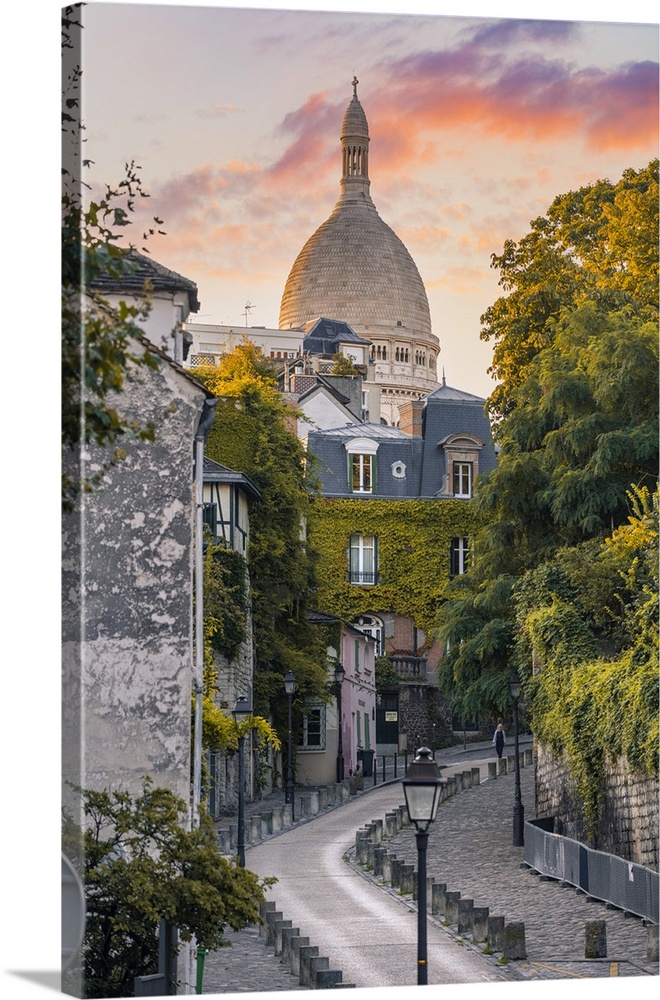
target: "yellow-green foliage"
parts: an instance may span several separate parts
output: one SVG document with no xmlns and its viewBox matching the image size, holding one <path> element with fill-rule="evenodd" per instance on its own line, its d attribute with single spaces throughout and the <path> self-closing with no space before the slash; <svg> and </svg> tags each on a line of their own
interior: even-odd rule
<svg viewBox="0 0 660 1000">
<path fill-rule="evenodd" d="M 632 771 L 645 776 L 658 776 L 658 640 L 654 598 L 638 614 L 639 641 L 613 661 L 598 659 L 593 653 L 593 644 L 573 608 L 555 598 L 552 604 L 529 615 L 526 623 L 536 652 L 544 663 L 540 674 L 530 681 L 534 733 L 538 741 L 566 761 L 584 810 L 584 817 L 589 835 L 595 836 L 598 825 L 606 764 L 624 756 Z"/>
<path fill-rule="evenodd" d="M 274 751 L 281 750 L 281 744 L 276 732 L 265 718 L 258 716 L 252 715 L 239 725 L 234 718 L 227 714 L 210 697 L 203 697 L 203 746 L 205 750 L 216 752 L 226 749 L 237 749 L 239 737 L 246 735 L 251 730 L 257 733 L 262 746 L 271 746 Z"/>
<path fill-rule="evenodd" d="M 452 538 L 473 535 L 477 525 L 477 517 L 472 502 L 455 500 L 389 500 L 372 497 L 368 499 L 320 498 L 314 499 L 308 526 L 310 542 L 318 553 L 318 581 L 317 606 L 348 620 L 366 611 L 388 611 L 414 618 L 416 625 L 430 634 L 436 623 L 436 615 L 450 577 L 450 548 Z M 371 588 L 353 585 L 347 580 L 349 539 L 353 532 L 377 536 L 380 582 Z"/>
</svg>

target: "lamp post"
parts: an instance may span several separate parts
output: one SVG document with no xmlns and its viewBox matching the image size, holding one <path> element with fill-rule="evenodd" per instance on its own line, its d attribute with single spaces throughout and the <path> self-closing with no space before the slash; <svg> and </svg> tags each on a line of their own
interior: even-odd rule
<svg viewBox="0 0 660 1000">
<path fill-rule="evenodd" d="M 245 800 L 244 791 L 244 734 L 241 734 L 239 728 L 238 751 L 238 819 L 237 846 L 239 866 L 245 868 L 245 832 L 244 809 Z M 238 727 L 248 717 L 253 713 L 249 702 L 245 697 L 240 697 L 236 703 L 232 713 Z"/>
<path fill-rule="evenodd" d="M 296 682 L 293 674 L 290 669 L 284 677 L 284 684 L 285 690 L 288 700 L 288 747 L 287 774 L 285 790 L 285 803 L 290 803 L 292 808 L 292 820 L 295 819 L 294 783 L 292 765 L 292 702 L 293 696 L 296 690 Z"/>
<path fill-rule="evenodd" d="M 427 915 L 426 856 L 428 841 L 428 828 L 435 818 L 440 798 L 442 783 L 437 765 L 432 756 L 430 749 L 423 747 L 418 750 L 402 782 L 409 819 L 416 829 L 416 842 L 418 857 L 417 895 L 418 899 L 418 938 L 417 981 L 418 985 L 428 985 L 427 951 Z"/>
<path fill-rule="evenodd" d="M 336 771 L 336 779 L 338 784 L 344 780 L 343 732 L 342 707 L 342 687 L 345 671 L 341 663 L 337 663 L 335 670 L 335 680 L 337 687 L 337 705 L 338 719 L 337 723 L 338 731 L 338 745 Z"/>
<path fill-rule="evenodd" d="M 515 760 L 515 786 L 513 816 L 513 837 L 512 842 L 513 846 L 524 846 L 524 809 L 521 796 L 519 752 L 519 738 L 518 709 L 522 686 L 520 679 L 517 674 L 513 674 L 509 681 L 509 689 L 513 699 L 514 746 Z"/>
</svg>

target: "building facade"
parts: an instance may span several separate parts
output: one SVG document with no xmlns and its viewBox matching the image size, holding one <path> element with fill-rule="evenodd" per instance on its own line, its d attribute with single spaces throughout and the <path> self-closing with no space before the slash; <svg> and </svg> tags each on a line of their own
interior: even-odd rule
<svg viewBox="0 0 660 1000">
<path fill-rule="evenodd" d="M 451 725 L 451 708 L 439 696 L 437 672 L 443 652 L 435 636 L 439 611 L 450 578 L 469 571 L 471 539 L 478 524 L 472 498 L 477 477 L 495 467 L 496 459 L 483 399 L 443 384 L 422 400 L 411 401 L 401 410 L 401 427 L 363 424 L 309 432 L 307 441 L 321 493 L 308 532 L 319 553 L 320 579 L 318 603 L 374 638 L 376 658 L 384 658 L 392 684 L 379 686 L 377 713 L 378 752 L 387 753 L 432 744 L 440 729 Z"/>
</svg>

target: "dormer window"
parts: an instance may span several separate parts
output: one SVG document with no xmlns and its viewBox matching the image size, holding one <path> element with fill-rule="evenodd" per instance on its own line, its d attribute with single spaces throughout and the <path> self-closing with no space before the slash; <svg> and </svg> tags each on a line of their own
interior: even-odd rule
<svg viewBox="0 0 660 1000">
<path fill-rule="evenodd" d="M 479 473 L 479 455 L 485 443 L 475 435 L 465 432 L 460 432 L 450 435 L 438 443 L 444 450 L 446 472 L 444 482 L 440 487 L 440 491 L 460 499 L 469 499 L 473 496 L 475 482 Z"/>
<path fill-rule="evenodd" d="M 371 439 L 365 438 L 353 438 L 345 444 L 348 460 L 348 493 L 374 494 L 376 489 L 376 462 L 378 443 Z"/>
</svg>

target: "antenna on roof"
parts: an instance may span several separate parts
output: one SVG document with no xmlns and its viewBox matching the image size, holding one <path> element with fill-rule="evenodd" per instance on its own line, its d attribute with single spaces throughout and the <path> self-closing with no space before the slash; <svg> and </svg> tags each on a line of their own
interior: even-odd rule
<svg viewBox="0 0 660 1000">
<path fill-rule="evenodd" d="M 255 307 L 249 301 L 245 305 L 244 309 L 245 325 L 248 326 L 248 315 L 251 310 Z"/>
</svg>

